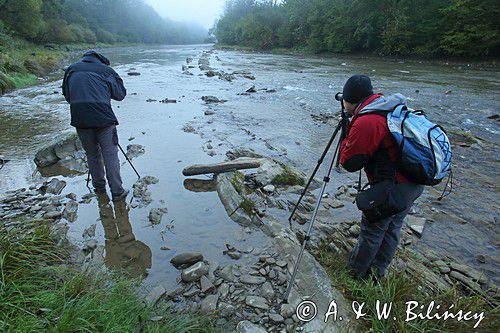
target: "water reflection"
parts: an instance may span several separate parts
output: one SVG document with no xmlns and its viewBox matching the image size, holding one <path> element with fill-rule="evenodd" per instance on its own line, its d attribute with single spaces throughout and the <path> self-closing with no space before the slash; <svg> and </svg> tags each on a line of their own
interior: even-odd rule
<svg viewBox="0 0 500 333">
<path fill-rule="evenodd" d="M 217 190 L 216 187 L 216 181 L 213 179 L 185 179 L 184 182 L 184 188 L 192 192 L 214 192 Z"/>
<path fill-rule="evenodd" d="M 152 252 L 150 248 L 142 242 L 135 239 L 130 221 L 127 207 L 124 201 L 112 203 L 107 195 L 100 195 L 98 198 L 99 212 L 105 235 L 105 255 L 104 262 L 107 268 L 111 270 L 124 270 L 128 272 L 131 277 L 146 277 L 152 265 Z"/>
</svg>

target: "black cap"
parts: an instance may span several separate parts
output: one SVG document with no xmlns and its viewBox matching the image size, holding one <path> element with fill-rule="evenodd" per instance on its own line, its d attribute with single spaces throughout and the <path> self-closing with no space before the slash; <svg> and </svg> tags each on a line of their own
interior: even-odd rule
<svg viewBox="0 0 500 333">
<path fill-rule="evenodd" d="M 373 95 L 373 89 L 371 81 L 369 77 L 364 75 L 354 75 L 349 78 L 344 87 L 343 92 L 343 96 L 344 100 L 348 102 L 353 104 L 358 103 L 363 99 L 372 95 Z"/>
<path fill-rule="evenodd" d="M 100 62 L 108 66 L 110 65 L 110 62 L 108 58 L 107 58 L 103 55 L 93 50 L 88 50 L 90 51 L 85 52 L 83 56 L 86 57 L 90 56 L 93 57 L 97 58 Z"/>
</svg>

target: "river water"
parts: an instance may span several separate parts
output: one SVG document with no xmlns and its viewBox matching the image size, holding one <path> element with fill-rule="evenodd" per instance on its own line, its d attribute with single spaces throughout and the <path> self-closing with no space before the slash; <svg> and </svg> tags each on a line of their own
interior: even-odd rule
<svg viewBox="0 0 500 333">
<path fill-rule="evenodd" d="M 141 175 L 156 176 L 161 181 L 151 187 L 154 202 L 146 208 L 124 209 L 116 206 L 114 212 L 96 201 L 80 205 L 76 222 L 70 224 L 70 236 L 78 245 L 83 243 L 82 232 L 92 224 L 97 224 L 97 240 L 105 247 L 108 267 L 134 266 L 137 274 L 148 275 L 147 281 L 153 283 L 160 281 L 168 287 L 174 287 L 179 274 L 168 262 L 177 253 L 189 250 L 202 252 L 208 260 L 222 264 L 233 260 L 223 255 L 227 243 L 243 247 L 263 248 L 269 245 L 261 230 L 241 227 L 228 217 L 215 192 L 194 192 L 186 188 L 181 170 L 190 164 L 223 162 L 227 150 L 243 147 L 294 165 L 307 173 L 311 172 L 333 131 L 339 106 L 333 97 L 351 74 L 363 73 L 371 76 L 376 90 L 387 94 L 399 92 L 411 97 L 411 107 L 424 109 L 430 117 L 449 130 L 454 149 L 454 192 L 441 202 L 437 201 L 441 188 L 427 190 L 417 204 L 416 211 L 430 220 L 417 247 L 423 251 L 430 249 L 444 253 L 486 272 L 498 285 L 499 245 L 498 211 L 499 185 L 499 121 L 487 118 L 500 113 L 500 73 L 498 68 L 436 62 L 402 61 L 391 59 L 345 56 L 327 57 L 280 55 L 217 50 L 211 57 L 211 67 L 228 72 L 246 70 L 257 79 L 251 80 L 238 74 L 232 82 L 204 76 L 196 67 L 192 77 L 181 73 L 187 57 L 198 58 L 203 51 L 211 49 L 209 45 L 185 46 L 120 47 L 101 50 L 111 59 L 113 67 L 124 79 L 129 95 L 123 102 L 114 102 L 114 109 L 120 121 L 119 133 L 123 147 L 134 136 L 132 143 L 144 145 L 147 152 L 133 161 Z M 0 97 L 0 153 L 10 160 L 0 172 L 0 191 L 24 187 L 43 180 L 32 162 L 35 152 L 58 133 L 71 131 L 68 106 L 60 93 L 62 71 L 36 86 L 19 90 Z M 106 243 L 104 239 L 109 218 L 129 222 L 135 241 L 125 247 Z M 68 184 L 63 194 L 73 192 L 80 196 L 88 192 L 85 175 L 65 177 Z M 150 208 L 166 206 L 168 210 L 160 225 L 151 225 L 148 218 Z M 355 183 L 356 176 L 343 173 L 335 176 L 331 186 L 331 191 L 345 183 Z M 131 187 L 136 180 L 130 166 L 123 164 L 124 185 Z M 206 106 L 200 98 L 205 95 L 213 95 L 228 102 Z M 147 99 L 165 99 L 178 99 L 177 104 L 147 103 Z M 181 129 L 187 124 L 194 126 L 196 133 L 186 133 Z M 240 95 L 254 85 L 258 92 Z M 141 76 L 127 76 L 132 67 Z M 476 258 L 479 254 L 486 257 L 485 263 L 480 263 Z M 358 218 L 358 213 L 353 210 L 349 218 Z M 470 134 L 480 138 L 472 143 Z M 214 115 L 204 115 L 209 109 Z"/>
</svg>

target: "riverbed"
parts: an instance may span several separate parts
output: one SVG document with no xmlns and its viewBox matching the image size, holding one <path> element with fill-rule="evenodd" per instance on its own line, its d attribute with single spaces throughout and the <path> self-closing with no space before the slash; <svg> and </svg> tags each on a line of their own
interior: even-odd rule
<svg viewBox="0 0 500 333">
<path fill-rule="evenodd" d="M 226 152 L 236 148 L 247 148 L 293 165 L 307 173 L 312 171 L 337 122 L 339 106 L 333 97 L 352 73 L 363 73 L 372 77 L 375 89 L 388 94 L 398 92 L 410 97 L 410 106 L 424 109 L 430 118 L 443 125 L 452 138 L 454 151 L 454 189 L 452 194 L 441 201 L 436 200 L 442 187 L 427 189 L 414 210 L 428 219 L 422 238 L 416 246 L 422 251 L 434 249 L 483 271 L 498 284 L 499 250 L 500 242 L 498 234 L 499 162 L 500 123 L 494 116 L 500 114 L 500 72 L 497 68 L 455 63 L 406 61 L 391 59 L 347 56 L 325 57 L 286 55 L 217 50 L 211 55 L 211 67 L 225 72 L 244 71 L 251 74 L 237 74 L 231 82 L 207 76 L 196 67 L 187 75 L 181 70 L 188 57 L 198 59 L 204 50 L 213 49 L 210 45 L 187 46 L 120 47 L 103 50 L 125 82 L 129 96 L 122 102 L 113 102 L 114 108 L 120 121 L 119 134 L 123 147 L 130 143 L 144 145 L 146 153 L 132 161 L 142 176 L 156 176 L 160 182 L 150 186 L 154 202 L 146 207 L 132 208 L 122 217 L 130 222 L 135 241 L 132 249 L 105 247 L 106 255 L 120 263 L 108 263 L 109 267 L 126 266 L 126 260 L 135 251 L 150 253 L 134 262 L 135 273 L 147 276 L 145 282 L 153 284 L 159 282 L 173 289 L 180 274 L 168 263 L 175 254 L 185 251 L 200 251 L 209 261 L 224 264 L 234 260 L 223 254 L 227 244 L 257 248 L 269 246 L 269 241 L 258 228 L 240 226 L 229 218 L 216 193 L 195 191 L 185 184 L 181 169 L 192 164 L 221 162 L 226 159 Z M 10 160 L 0 172 L 0 191 L 25 187 L 43 180 L 32 161 L 35 152 L 57 134 L 71 130 L 69 108 L 60 92 L 62 71 L 38 85 L 0 96 L 0 153 Z M 78 219 L 70 225 L 70 237 L 77 244 L 83 245 L 82 231 L 96 223 L 98 244 L 105 246 L 105 228 L 97 199 L 90 202 L 79 206 Z M 58 177 L 69 182 L 63 193 L 74 193 L 80 197 L 88 192 L 85 175 Z M 334 176 L 328 190 L 333 192 L 341 185 L 354 183 L 358 176 L 341 173 Z M 148 218 L 150 208 L 165 207 L 169 210 L 159 225 L 152 225 Z M 124 162 L 122 169 L 125 186 L 131 187 L 137 179 L 132 169 Z M 228 102 L 207 105 L 200 98 L 210 94 Z M 358 212 L 353 209 L 338 216 L 339 220 L 360 218 Z M 178 103 L 158 103 L 164 98 L 175 99 Z M 128 76 L 129 71 L 139 72 L 140 76 Z M 255 85 L 255 93 L 244 93 Z M 185 130 L 189 124 L 195 131 Z"/>
</svg>

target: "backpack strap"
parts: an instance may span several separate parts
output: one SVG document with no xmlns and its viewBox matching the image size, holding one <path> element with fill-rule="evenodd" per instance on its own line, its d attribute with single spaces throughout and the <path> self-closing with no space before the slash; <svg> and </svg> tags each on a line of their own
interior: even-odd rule
<svg viewBox="0 0 500 333">
<path fill-rule="evenodd" d="M 402 112 L 406 110 L 407 110 L 407 106 L 405 104 L 401 104 L 397 106 L 396 106 L 392 112 L 392 113 L 394 116 L 395 117 L 401 117 Z"/>
</svg>

